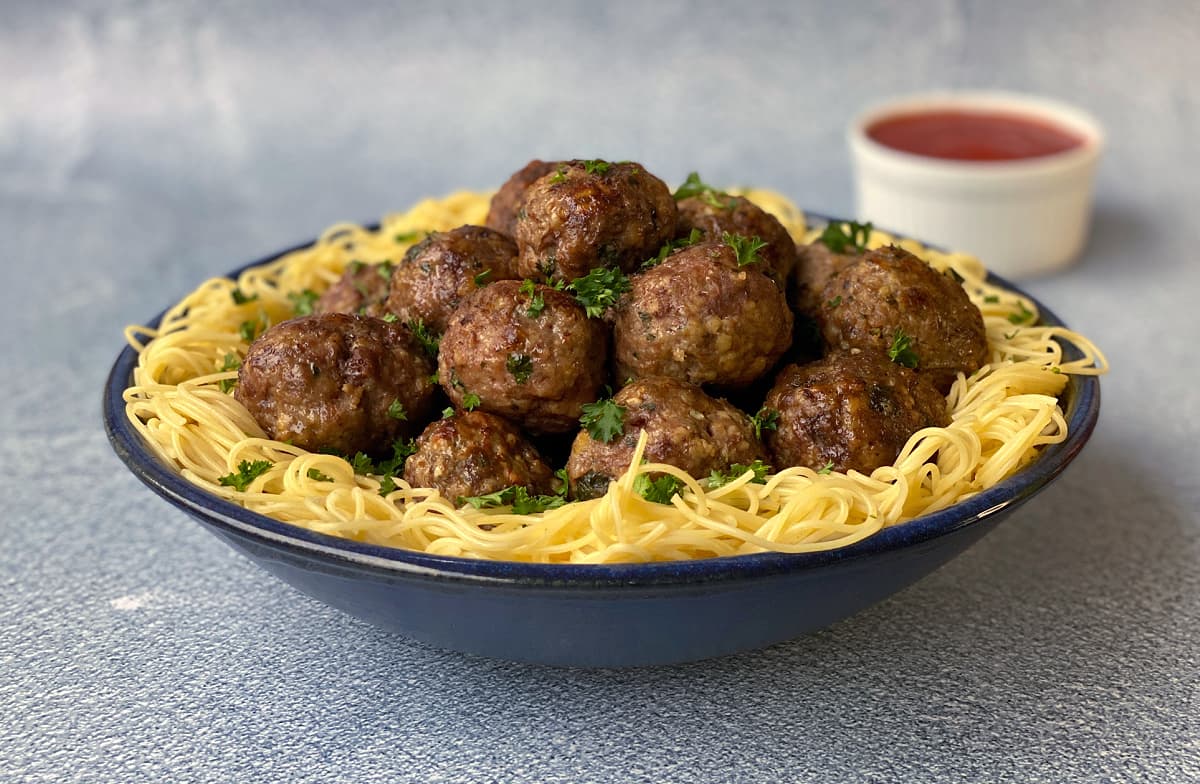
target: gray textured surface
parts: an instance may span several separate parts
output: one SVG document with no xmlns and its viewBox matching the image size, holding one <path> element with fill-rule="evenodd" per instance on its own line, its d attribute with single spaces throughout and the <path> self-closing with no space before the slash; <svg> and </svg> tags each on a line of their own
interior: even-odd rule
<svg viewBox="0 0 1200 784">
<path fill-rule="evenodd" d="M 8 284 L 0 320 L 9 402 L 0 409 L 0 492 L 6 500 L 0 551 L 0 776 L 3 781 L 1078 781 L 1200 781 L 1200 503 L 1196 294 L 1200 285 L 1196 138 L 1200 138 L 1200 11 L 1195 3 L 887 2 L 834 4 L 526 3 L 507 8 L 440 3 L 361 6 L 341 12 L 306 4 L 4 2 L 0 32 L 0 226 Z M 841 126 L 861 103 L 898 92 L 941 86 L 1002 87 L 1061 96 L 1090 108 L 1108 128 L 1111 144 L 1099 175 L 1095 234 L 1079 266 L 1028 288 L 1105 348 L 1116 370 L 1104 381 L 1104 416 L 1090 446 L 1061 481 L 962 558 L 884 604 L 822 633 L 753 654 L 677 668 L 611 672 L 560 671 L 461 657 L 383 634 L 298 595 L 237 556 L 128 476 L 106 445 L 97 414 L 101 385 L 125 324 L 146 318 L 206 277 L 303 238 L 338 219 L 367 219 L 454 187 L 491 187 L 533 155 L 636 158 L 671 182 L 698 167 L 710 181 L 772 185 L 812 208 L 847 213 L 852 203 Z"/>
</svg>

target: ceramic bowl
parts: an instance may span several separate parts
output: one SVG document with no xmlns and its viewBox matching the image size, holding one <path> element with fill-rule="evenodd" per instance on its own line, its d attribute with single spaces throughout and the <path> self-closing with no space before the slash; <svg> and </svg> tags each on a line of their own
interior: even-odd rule
<svg viewBox="0 0 1200 784">
<path fill-rule="evenodd" d="M 989 269 L 1010 279 L 1030 278 L 1060 270 L 1076 259 L 1083 248 L 1090 224 L 1093 176 L 1105 139 L 1100 124 L 1083 110 L 1051 99 L 1005 92 L 961 91 L 924 93 L 886 101 L 865 109 L 848 125 L 847 137 L 853 166 L 858 219 L 978 256 Z M 1012 160 L 958 161 L 903 152 L 884 145 L 867 134 L 872 125 L 885 119 L 925 112 L 981 112 L 1023 118 L 1064 130 L 1080 141 L 1075 147 L 1049 155 Z"/>
<path fill-rule="evenodd" d="M 255 563 L 302 592 L 368 622 L 438 647 L 490 657 L 572 667 L 605 667 L 670 664 L 736 653 L 788 640 L 837 622 L 899 591 L 961 553 L 1053 481 L 1077 455 L 1093 431 L 1099 413 L 1099 384 L 1094 377 L 1071 376 L 1063 399 L 1070 433 L 1064 442 L 1046 447 L 1035 462 L 1010 478 L 956 506 L 888 528 L 856 544 L 833 551 L 796 555 L 772 553 L 692 561 L 610 565 L 545 565 L 445 557 L 354 542 L 280 522 L 204 492 L 154 455 L 126 419 L 122 394 L 131 381 L 137 354 L 128 346 L 117 355 L 103 393 L 103 419 L 112 447 L 129 470 L 150 488 Z M 1054 314 L 1039 303 L 1043 323 L 1061 324 Z M 1001 279 L 992 282 L 1020 291 Z"/>
</svg>

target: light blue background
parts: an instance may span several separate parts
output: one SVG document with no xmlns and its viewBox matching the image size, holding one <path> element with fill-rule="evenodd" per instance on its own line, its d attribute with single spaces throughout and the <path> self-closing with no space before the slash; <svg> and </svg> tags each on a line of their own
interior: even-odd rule
<svg viewBox="0 0 1200 784">
<path fill-rule="evenodd" d="M 508 3 L 68 2 L 5 2 L 0 12 L 0 250 L 7 281 L 0 321 L 8 402 L 0 408 L 0 536 L 0 781 L 693 781 L 1179 781 L 1200 779 L 1200 635 L 1199 318 L 1200 6 L 1193 2 Z M 1076 268 L 1026 285 L 1107 352 L 1115 371 L 1103 381 L 1103 418 L 1091 444 L 1061 481 L 959 560 L 891 600 L 822 633 L 756 653 L 682 667 L 626 671 L 562 671 L 463 657 L 382 633 L 306 599 L 261 572 L 142 487 L 111 454 L 99 422 L 100 389 L 126 324 L 146 319 L 208 277 L 307 237 L 339 219 L 366 220 L 456 187 L 491 188 L 533 156 L 636 159 L 671 183 L 697 168 L 709 182 L 774 186 L 808 208 L 848 215 L 853 204 L 842 128 L 858 107 L 887 95 L 937 87 L 992 87 L 1037 92 L 1089 108 L 1109 131 L 1090 245 Z"/>
</svg>

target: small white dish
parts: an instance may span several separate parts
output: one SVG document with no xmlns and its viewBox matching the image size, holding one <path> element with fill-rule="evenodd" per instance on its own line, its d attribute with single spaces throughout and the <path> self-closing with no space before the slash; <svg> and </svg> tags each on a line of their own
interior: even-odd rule
<svg viewBox="0 0 1200 784">
<path fill-rule="evenodd" d="M 1105 140 L 1100 125 L 1086 112 L 1058 101 L 1014 93 L 982 91 L 927 92 L 869 106 L 849 124 L 848 138 L 855 175 L 857 217 L 881 228 L 913 236 L 979 257 L 988 268 L 1006 278 L 1028 278 L 1062 269 L 1077 258 L 1085 242 L 1090 223 L 1093 175 Z M 1058 129 L 1076 138 L 1078 143 L 1066 150 L 1043 155 L 1005 160 L 961 160 L 902 151 L 875 140 L 868 132 L 884 120 L 929 113 L 1002 115 Z"/>
</svg>

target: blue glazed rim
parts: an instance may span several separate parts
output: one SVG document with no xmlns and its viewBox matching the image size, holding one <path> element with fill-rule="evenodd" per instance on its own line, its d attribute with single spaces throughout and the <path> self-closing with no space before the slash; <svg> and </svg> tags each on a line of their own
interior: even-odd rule
<svg viewBox="0 0 1200 784">
<path fill-rule="evenodd" d="M 103 419 L 108 439 L 118 457 L 136 477 L 171 504 L 236 537 L 247 538 L 310 560 L 358 567 L 369 572 L 456 582 L 564 589 L 615 589 L 750 580 L 788 572 L 810 570 L 908 548 L 986 521 L 1029 500 L 1066 469 L 1087 443 L 1099 418 L 1100 383 L 1095 376 L 1070 376 L 1065 393 L 1068 436 L 1063 442 L 1046 446 L 1034 462 L 991 488 L 953 506 L 884 529 L 852 545 L 832 550 L 801 554 L 767 553 L 683 561 L 623 564 L 545 564 L 467 559 L 362 543 L 317 532 L 267 517 L 208 493 L 187 481 L 150 451 L 126 417 L 123 395 L 137 362 L 137 353 L 128 345 L 118 355 L 107 378 L 103 398 Z M 1066 326 L 1039 301 L 999 276 L 989 274 L 988 282 L 1029 298 L 1037 305 L 1042 325 Z M 245 269 L 264 264 L 312 244 L 310 240 L 243 265 L 226 275 L 235 279 Z M 805 211 L 805 216 L 818 222 L 841 220 Z M 146 324 L 156 328 L 165 314 L 165 309 Z M 1076 358 L 1081 355 L 1068 344 L 1064 354 Z"/>
</svg>

